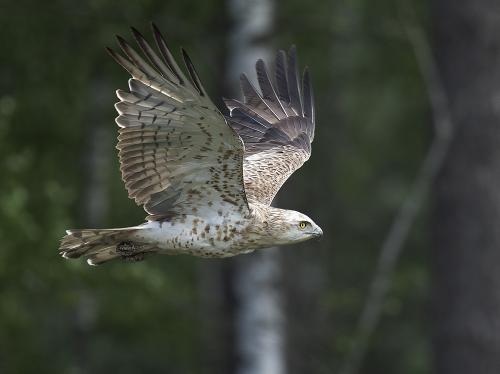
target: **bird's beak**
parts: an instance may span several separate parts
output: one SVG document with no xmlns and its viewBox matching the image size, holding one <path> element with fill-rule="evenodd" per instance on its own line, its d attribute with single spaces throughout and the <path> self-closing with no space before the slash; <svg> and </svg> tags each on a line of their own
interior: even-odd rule
<svg viewBox="0 0 500 374">
<path fill-rule="evenodd" d="M 318 239 L 318 240 L 323 236 L 323 232 L 321 228 L 317 227 L 317 229 L 314 235 L 314 237 Z"/>
</svg>

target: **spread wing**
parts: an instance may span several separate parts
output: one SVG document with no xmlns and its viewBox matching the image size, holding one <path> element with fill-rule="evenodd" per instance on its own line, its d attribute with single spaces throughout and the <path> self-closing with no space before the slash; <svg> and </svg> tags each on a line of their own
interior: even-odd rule
<svg viewBox="0 0 500 374">
<path fill-rule="evenodd" d="M 119 126 L 118 148 L 122 177 L 129 195 L 150 214 L 149 220 L 161 219 L 173 213 L 184 214 L 210 214 L 216 209 L 232 209 L 246 215 L 249 211 L 244 189 L 242 168 L 244 147 L 240 138 L 228 125 L 224 117 L 213 104 L 204 89 L 190 59 L 183 50 L 183 58 L 191 79 L 185 76 L 175 61 L 158 29 L 153 25 L 154 38 L 160 53 L 158 55 L 137 30 L 132 29 L 134 36 L 148 63 L 121 38 L 117 37 L 125 57 L 109 49 L 110 54 L 133 76 L 129 81 L 130 92 L 118 90 L 117 95 L 121 101 L 115 105 L 119 115 L 115 120 Z"/>
<path fill-rule="evenodd" d="M 293 45 L 287 54 L 280 50 L 276 58 L 275 77 L 275 85 L 271 80 L 264 62 L 260 60 L 255 63 L 260 92 L 256 90 L 245 75 L 241 74 L 241 86 L 244 98 L 243 102 L 235 100 L 224 100 L 230 112 L 229 123 L 242 139 L 245 145 L 244 168 L 244 179 L 246 194 L 249 201 L 257 201 L 269 205 L 280 188 L 293 172 L 299 168 L 310 156 L 315 126 L 314 101 L 308 69 L 305 68 L 301 85 L 297 66 L 296 50 Z"/>
</svg>

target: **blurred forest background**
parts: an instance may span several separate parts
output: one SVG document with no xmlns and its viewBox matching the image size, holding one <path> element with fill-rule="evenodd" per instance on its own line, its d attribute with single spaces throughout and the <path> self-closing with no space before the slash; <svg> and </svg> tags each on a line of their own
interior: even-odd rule
<svg viewBox="0 0 500 374">
<path fill-rule="evenodd" d="M 72 1 L 0 0 L 0 314 L 0 373 L 258 373 L 251 363 L 269 353 L 276 366 L 259 373 L 500 373 L 500 152 L 500 3 L 494 1 L 326 0 L 310 2 L 296 0 Z M 272 251 L 271 292 L 278 323 L 262 326 L 275 332 L 276 352 L 256 352 L 251 360 L 239 348 L 246 336 L 237 320 L 239 297 L 233 282 L 243 259 L 207 260 L 184 256 L 158 256 L 142 263 L 115 263 L 91 268 L 83 261 L 65 261 L 57 255 L 59 240 L 67 228 L 129 226 L 142 222 L 145 213 L 128 199 L 120 177 L 115 147 L 115 89 L 127 87 L 128 74 L 105 53 L 104 46 L 116 48 L 115 33 L 133 42 L 128 26 L 134 26 L 150 39 L 149 20 L 159 25 L 175 53 L 180 45 L 187 49 L 215 103 L 221 104 L 220 97 L 234 95 L 240 71 L 254 77 L 249 62 L 238 71 L 235 38 L 260 17 L 267 20 L 264 26 L 255 25 L 246 46 L 265 45 L 267 56 L 296 43 L 301 65 L 311 68 L 317 113 L 316 137 L 311 160 L 291 178 L 279 195 L 278 205 L 307 213 L 325 230 L 324 240 Z M 267 310 L 252 298 L 245 301 L 265 317 Z M 365 311 L 369 294 L 376 296 Z M 263 8 L 265 15 L 250 11 Z M 259 253 L 246 256 L 258 260 Z"/>
</svg>

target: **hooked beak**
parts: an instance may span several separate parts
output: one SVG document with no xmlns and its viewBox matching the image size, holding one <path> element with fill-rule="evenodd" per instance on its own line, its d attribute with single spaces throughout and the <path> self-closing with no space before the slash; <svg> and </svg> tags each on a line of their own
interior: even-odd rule
<svg viewBox="0 0 500 374">
<path fill-rule="evenodd" d="M 321 228 L 317 227 L 317 229 L 314 235 L 315 238 L 319 240 L 323 235 L 323 232 Z"/>
</svg>

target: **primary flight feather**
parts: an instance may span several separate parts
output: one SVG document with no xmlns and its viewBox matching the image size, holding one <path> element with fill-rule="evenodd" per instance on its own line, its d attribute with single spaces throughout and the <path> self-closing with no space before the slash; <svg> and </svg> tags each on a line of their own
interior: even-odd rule
<svg viewBox="0 0 500 374">
<path fill-rule="evenodd" d="M 117 37 L 123 55 L 108 49 L 112 57 L 130 73 L 129 91 L 117 90 L 119 101 L 115 106 L 119 116 L 115 119 L 119 127 L 118 147 L 122 178 L 129 195 L 148 212 L 147 223 L 138 226 L 116 229 L 98 229 L 68 230 L 61 243 L 60 252 L 65 258 L 87 257 L 89 265 L 97 265 L 119 257 L 129 261 L 142 260 L 148 253 L 189 254 L 202 257 L 228 257 L 267 247 L 298 242 L 322 235 L 322 230 L 308 217 L 298 212 L 270 207 L 272 200 L 287 178 L 310 157 L 315 125 L 314 103 L 309 74 L 306 67 L 301 80 L 297 65 L 296 50 L 293 45 L 287 53 L 281 51 L 277 54 L 274 83 L 262 59 L 256 62 L 256 70 L 260 91 L 253 86 L 245 75 L 240 76 L 243 101 L 224 99 L 230 114 L 225 117 L 210 100 L 187 53 L 181 50 L 189 79 L 178 66 L 158 28 L 153 24 L 153 34 L 158 53 L 136 29 L 131 29 L 144 58 L 123 39 Z"/>
</svg>

